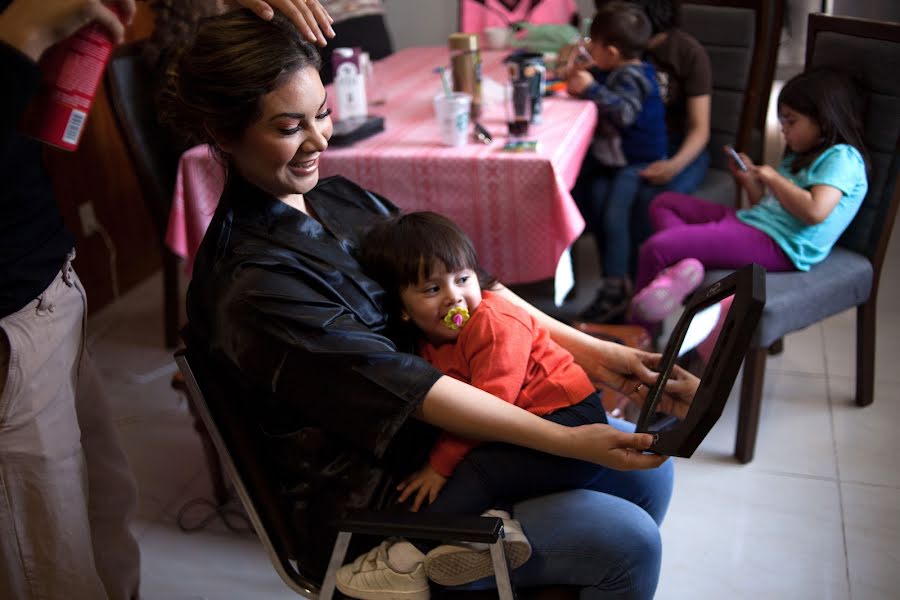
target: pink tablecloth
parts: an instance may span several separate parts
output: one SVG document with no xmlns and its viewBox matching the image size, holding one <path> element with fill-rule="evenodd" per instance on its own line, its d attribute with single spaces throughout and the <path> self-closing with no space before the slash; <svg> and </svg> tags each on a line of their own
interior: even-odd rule
<svg viewBox="0 0 900 600">
<path fill-rule="evenodd" d="M 404 210 L 433 210 L 454 219 L 472 238 L 483 266 L 504 282 L 521 283 L 553 277 L 561 255 L 582 231 L 584 223 L 569 193 L 597 122 L 594 104 L 563 97 L 545 98 L 543 124 L 532 127 L 532 137 L 541 140 L 538 153 L 511 154 L 500 150 L 505 140 L 506 117 L 502 104 L 488 104 L 480 121 L 496 138 L 490 146 L 472 143 L 460 148 L 441 147 L 431 99 L 440 89 L 433 68 L 447 63 L 447 51 L 444 47 L 407 48 L 375 64 L 377 83 L 385 89 L 386 103 L 371 111 L 385 117 L 385 132 L 346 148 L 329 148 L 320 159 L 321 177 L 340 174 L 390 199 Z M 190 265 L 217 203 L 224 183 L 221 166 L 211 159 L 206 146 L 189 149 L 181 158 L 167 237 L 168 245 Z M 504 83 L 503 52 L 485 52 L 483 57 L 485 76 Z"/>
</svg>

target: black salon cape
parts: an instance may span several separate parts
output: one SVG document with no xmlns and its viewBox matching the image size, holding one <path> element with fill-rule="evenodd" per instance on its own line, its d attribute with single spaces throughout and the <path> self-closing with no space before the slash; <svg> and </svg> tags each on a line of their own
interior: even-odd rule
<svg viewBox="0 0 900 600">
<path fill-rule="evenodd" d="M 232 174 L 197 256 L 187 298 L 191 340 L 207 345 L 212 355 L 239 376 L 239 385 L 261 426 L 281 447 L 273 458 L 283 471 L 283 484 L 295 507 L 293 517 L 303 556 L 298 557 L 308 573 L 323 575 L 335 533 L 331 524 L 349 508 L 367 507 L 392 484 L 387 464 L 396 455 L 423 465 L 429 444 L 410 443 L 414 420 L 406 421 L 442 373 L 417 356 L 401 352 L 390 338 L 383 308 L 384 291 L 363 273 L 353 255 L 363 232 L 380 217 L 397 211 L 395 205 L 338 176 L 323 180 L 304 199 L 318 219 L 312 219 Z"/>
</svg>

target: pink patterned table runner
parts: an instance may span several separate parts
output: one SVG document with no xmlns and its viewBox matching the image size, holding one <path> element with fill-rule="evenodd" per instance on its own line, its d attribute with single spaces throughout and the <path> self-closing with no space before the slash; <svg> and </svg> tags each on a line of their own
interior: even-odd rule
<svg viewBox="0 0 900 600">
<path fill-rule="evenodd" d="M 433 96 L 439 92 L 439 80 L 432 68 L 448 63 L 447 51 L 444 47 L 406 48 L 375 64 L 377 84 L 382 86 L 387 103 L 371 111 L 385 117 L 385 132 L 345 148 L 330 148 L 320 157 L 320 176 L 342 175 L 375 192 L 380 193 L 405 210 L 433 210 L 454 219 L 472 238 L 483 266 L 504 282 L 521 283 L 553 277 L 560 257 L 583 229 L 584 223 L 569 193 L 588 147 L 597 119 L 594 104 L 563 97 L 544 98 L 544 124 L 532 126 L 531 137 L 541 140 L 538 153 L 520 154 L 501 152 L 507 124 L 503 104 L 487 104 L 480 120 L 496 139 L 490 146 L 472 143 L 460 148 L 441 147 L 432 105 Z M 180 163 L 167 237 L 167 244 L 190 265 L 214 211 L 224 183 L 221 167 L 211 158 L 205 145 L 186 151 Z M 505 52 L 484 52 L 484 75 L 502 84 L 507 80 L 502 63 Z"/>
</svg>

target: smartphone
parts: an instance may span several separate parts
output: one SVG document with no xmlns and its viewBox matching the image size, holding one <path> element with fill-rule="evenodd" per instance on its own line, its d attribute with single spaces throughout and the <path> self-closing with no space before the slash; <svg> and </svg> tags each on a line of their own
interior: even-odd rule
<svg viewBox="0 0 900 600">
<path fill-rule="evenodd" d="M 745 172 L 749 170 L 747 166 L 733 147 L 729 146 L 725 146 L 725 151 L 734 161 L 739 169 Z"/>
</svg>

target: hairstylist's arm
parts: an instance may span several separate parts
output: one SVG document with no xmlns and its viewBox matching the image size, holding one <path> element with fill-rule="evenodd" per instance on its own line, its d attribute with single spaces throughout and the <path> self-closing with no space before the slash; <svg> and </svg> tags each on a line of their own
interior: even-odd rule
<svg viewBox="0 0 900 600">
<path fill-rule="evenodd" d="M 38 60 L 47 48 L 68 37 L 84 26 L 92 22 L 98 22 L 109 31 L 116 42 L 122 42 L 124 35 L 124 24 L 107 5 L 114 5 L 120 12 L 125 23 L 131 23 L 135 10 L 135 0 L 112 0 L 105 2 L 98 0 L 15 0 L 0 15 L 0 41 L 9 44 L 34 60 Z"/>
<path fill-rule="evenodd" d="M 649 182 L 655 185 L 664 185 L 670 181 L 683 170 L 705 149 L 710 137 L 711 103 L 711 95 L 702 95 L 687 98 L 686 109 L 686 130 L 684 139 L 675 155 L 667 159 L 653 162 L 641 171 L 640 175 Z"/>
<path fill-rule="evenodd" d="M 333 38 L 335 34 L 331 26 L 333 20 L 318 0 L 232 0 L 232 4 L 239 5 L 251 10 L 263 19 L 268 20 L 272 18 L 275 10 L 283 13 L 308 40 L 321 46 L 327 45 L 326 37 Z"/>
<path fill-rule="evenodd" d="M 415 412 L 424 421 L 456 434 L 475 439 L 505 442 L 560 456 L 583 460 L 620 470 L 644 469 L 655 468 L 665 461 L 666 457 L 642 453 L 652 445 L 653 436 L 645 434 L 624 433 L 610 426 L 600 424 L 566 427 L 549 421 L 448 376 L 444 376 L 437 380 Z"/>
</svg>

